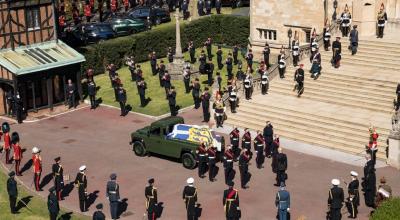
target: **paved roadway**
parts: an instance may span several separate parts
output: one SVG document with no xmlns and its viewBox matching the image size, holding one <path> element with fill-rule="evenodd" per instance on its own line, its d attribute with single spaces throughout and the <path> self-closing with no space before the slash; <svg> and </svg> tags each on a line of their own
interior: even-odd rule
<svg viewBox="0 0 400 220">
<path fill-rule="evenodd" d="M 22 146 L 28 150 L 24 154 L 23 165 L 29 160 L 32 146 L 37 146 L 42 149 L 43 167 L 43 177 L 51 172 L 51 165 L 55 157 L 62 156 L 62 163 L 66 174 L 70 175 L 72 181 L 81 165 L 87 165 L 88 185 L 88 191 L 95 200 L 89 209 L 89 214 L 95 210 L 95 204 L 102 201 L 105 205 L 105 213 L 109 216 L 108 204 L 105 197 L 105 186 L 110 173 L 117 172 L 120 186 L 122 199 L 127 199 L 126 211 L 122 215 L 122 219 L 142 219 L 145 210 L 144 191 L 148 178 L 153 177 L 157 180 L 155 184 L 158 189 L 159 201 L 164 203 L 164 210 L 162 219 L 170 220 L 185 219 L 185 209 L 182 199 L 182 190 L 187 178 L 191 176 L 195 177 L 195 184 L 198 188 L 199 200 L 203 208 L 203 214 L 201 219 L 224 219 L 222 200 L 222 194 L 225 189 L 222 164 L 218 164 L 220 171 L 217 177 L 218 181 L 212 183 L 205 179 L 197 179 L 197 170 L 185 170 L 180 163 L 155 157 L 136 157 L 128 144 L 131 132 L 150 123 L 152 119 L 134 114 L 130 114 L 124 118 L 119 116 L 119 110 L 105 107 L 101 107 L 94 111 L 86 108 L 66 114 L 32 123 L 26 123 L 19 125 L 13 125 L 12 130 L 20 132 Z M 308 155 L 293 151 L 285 150 L 288 156 L 289 163 L 287 188 L 291 193 L 291 209 L 294 220 L 303 215 L 308 219 L 325 219 L 326 205 L 330 181 L 332 177 L 349 180 L 350 169 L 362 174 L 362 167 L 336 162 L 334 157 L 330 160 Z M 265 168 L 260 170 L 255 168 L 255 162 L 250 166 L 250 171 L 253 175 L 247 190 L 239 189 L 240 201 L 244 220 L 274 219 L 276 212 L 274 205 L 275 194 L 278 188 L 273 185 L 275 177 L 271 171 L 270 160 L 266 160 Z M 377 169 L 377 179 L 384 175 L 392 187 L 395 194 L 399 195 L 400 185 L 393 183 L 398 183 L 400 179 L 398 172 L 392 168 L 386 167 Z M 60 204 L 75 211 L 79 210 L 77 192 L 75 188 Z M 185 117 L 187 123 L 198 123 L 202 120 L 201 109 L 188 111 L 180 115 Z M 22 181 L 29 186 L 32 181 L 32 172 L 30 168 L 23 173 Z M 359 219 L 366 219 L 370 210 L 361 204 Z M 45 191 L 40 192 L 40 196 L 47 196 L 47 190 L 52 182 L 45 186 Z M 239 187 L 239 168 L 235 166 L 237 173 L 235 184 Z"/>
</svg>

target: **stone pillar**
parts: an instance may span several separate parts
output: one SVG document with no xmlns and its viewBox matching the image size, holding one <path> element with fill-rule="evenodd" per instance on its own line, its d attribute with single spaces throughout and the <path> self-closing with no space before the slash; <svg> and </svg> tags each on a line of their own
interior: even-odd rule
<svg viewBox="0 0 400 220">
<path fill-rule="evenodd" d="M 377 13 L 375 9 L 376 8 L 375 1 L 367 0 L 363 0 L 359 1 L 355 1 L 353 7 L 353 24 L 357 24 L 358 26 L 359 34 L 362 36 L 372 36 L 376 34 L 376 17 Z"/>
<path fill-rule="evenodd" d="M 400 133 L 392 130 L 389 136 L 389 150 L 388 155 L 389 155 L 388 159 L 388 163 L 389 165 L 398 169 L 400 169 Z"/>
<path fill-rule="evenodd" d="M 398 0 L 387 0 L 387 4 L 385 5 L 386 13 L 387 11 L 388 20 L 391 20 L 395 18 L 396 14 L 396 1 Z"/>
<path fill-rule="evenodd" d="M 198 0 L 190 0 L 189 3 L 189 12 L 190 14 L 189 21 L 195 20 L 195 19 L 199 18 L 199 16 L 197 12 L 197 4 Z"/>
<path fill-rule="evenodd" d="M 176 46 L 174 58 L 172 63 L 168 64 L 167 68 L 172 80 L 179 80 L 183 78 L 183 74 L 184 64 L 185 64 L 182 52 L 181 44 L 180 31 L 180 24 L 179 20 L 181 17 L 179 13 L 179 9 L 176 9 L 175 15 L 174 16 L 176 20 Z"/>
<path fill-rule="evenodd" d="M 175 61 L 175 58 L 179 58 L 177 59 L 183 58 L 182 51 L 181 43 L 180 30 L 180 23 L 179 19 L 180 19 L 179 9 L 176 9 L 175 15 L 174 16 L 176 20 L 176 46 L 174 59 Z"/>
<path fill-rule="evenodd" d="M 396 3 L 395 9 L 396 7 L 395 13 L 396 11 L 395 15 L 395 19 L 400 19 L 400 0 L 397 0 Z"/>
</svg>

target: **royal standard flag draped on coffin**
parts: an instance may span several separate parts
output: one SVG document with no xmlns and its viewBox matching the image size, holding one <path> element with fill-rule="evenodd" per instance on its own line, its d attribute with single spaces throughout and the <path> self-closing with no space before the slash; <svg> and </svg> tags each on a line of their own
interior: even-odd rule
<svg viewBox="0 0 400 220">
<path fill-rule="evenodd" d="M 175 124 L 173 131 L 168 135 L 170 139 L 171 138 L 190 141 L 193 142 L 199 142 L 203 141 L 206 145 L 208 145 L 213 142 L 213 137 L 211 132 L 209 128 L 207 127 L 203 127 L 194 125 L 178 124 L 176 126 Z"/>
</svg>

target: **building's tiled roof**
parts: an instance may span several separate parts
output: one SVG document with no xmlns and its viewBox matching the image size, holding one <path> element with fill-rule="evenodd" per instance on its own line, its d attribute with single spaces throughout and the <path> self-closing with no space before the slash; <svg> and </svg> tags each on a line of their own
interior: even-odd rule
<svg viewBox="0 0 400 220">
<path fill-rule="evenodd" d="M 58 42 L 52 41 L 21 47 L 16 48 L 14 51 L 9 49 L 0 50 L 0 65 L 7 69 L 13 73 L 18 75 L 41 71 L 63 66 L 84 62 L 85 60 L 84 56 L 79 53 L 61 41 L 59 40 Z"/>
</svg>

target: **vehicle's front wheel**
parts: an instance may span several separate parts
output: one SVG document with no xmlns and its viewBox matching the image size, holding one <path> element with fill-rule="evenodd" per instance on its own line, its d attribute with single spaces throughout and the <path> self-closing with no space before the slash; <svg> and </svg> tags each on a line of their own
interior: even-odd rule
<svg viewBox="0 0 400 220">
<path fill-rule="evenodd" d="M 142 142 L 136 141 L 133 144 L 133 150 L 137 156 L 145 156 L 146 152 L 146 150 Z"/>
<path fill-rule="evenodd" d="M 192 154 L 188 153 L 184 153 L 181 158 L 183 166 L 188 169 L 194 169 L 196 165 L 196 162 Z"/>
</svg>

